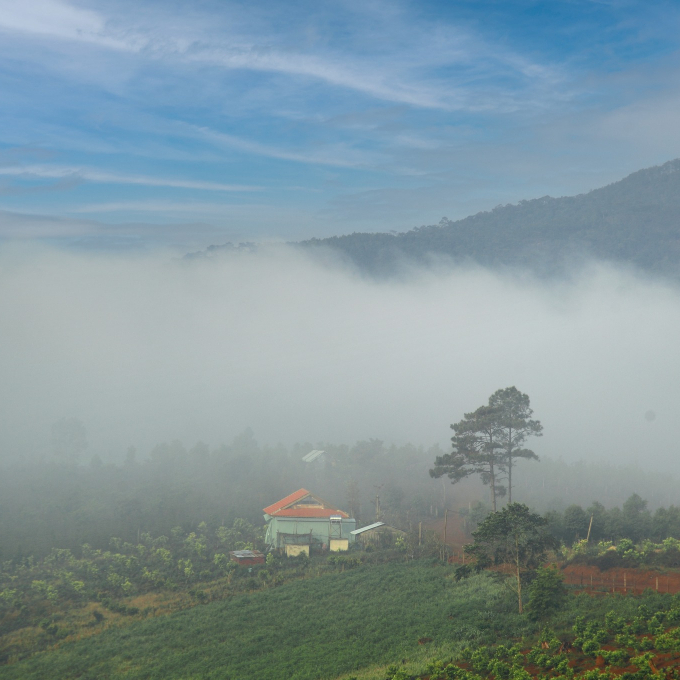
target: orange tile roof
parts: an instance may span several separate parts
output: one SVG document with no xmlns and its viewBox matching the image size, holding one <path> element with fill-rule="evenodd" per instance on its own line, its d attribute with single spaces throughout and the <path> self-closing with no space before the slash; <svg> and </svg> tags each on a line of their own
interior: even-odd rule
<svg viewBox="0 0 680 680">
<path fill-rule="evenodd" d="M 311 493 L 305 489 L 302 488 L 277 502 L 263 509 L 264 513 L 271 515 L 300 499 Z"/>
<path fill-rule="evenodd" d="M 285 517 L 326 518 L 332 516 L 339 516 L 347 518 L 347 514 L 340 510 L 326 507 L 296 508 L 290 508 L 291 505 L 309 495 L 314 495 L 306 489 L 300 489 L 295 492 L 275 503 L 263 509 L 263 512 L 272 516 Z"/>
</svg>

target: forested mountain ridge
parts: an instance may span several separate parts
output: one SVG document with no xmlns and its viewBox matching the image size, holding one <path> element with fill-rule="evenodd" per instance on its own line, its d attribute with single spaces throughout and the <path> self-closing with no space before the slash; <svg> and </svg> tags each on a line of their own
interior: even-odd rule
<svg viewBox="0 0 680 680">
<path fill-rule="evenodd" d="M 542 275 L 563 270 L 566 265 L 587 257 L 629 264 L 646 271 L 677 276 L 680 272 L 680 158 L 662 165 L 638 171 L 617 182 L 581 195 L 557 198 L 545 197 L 502 206 L 454 222 L 445 218 L 437 225 L 424 226 L 402 233 L 360 233 L 303 241 L 297 245 L 306 249 L 323 247 L 339 251 L 363 271 L 373 274 L 391 274 L 403 263 L 427 264 L 436 256 L 446 256 L 458 262 L 472 262 L 491 267 L 516 266 L 527 267 Z"/>
</svg>

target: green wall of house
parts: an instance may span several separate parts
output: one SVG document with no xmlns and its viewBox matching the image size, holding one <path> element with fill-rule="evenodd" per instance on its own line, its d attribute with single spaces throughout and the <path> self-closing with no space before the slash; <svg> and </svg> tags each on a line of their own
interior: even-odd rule
<svg viewBox="0 0 680 680">
<path fill-rule="evenodd" d="M 296 534 L 301 537 L 312 533 L 313 538 L 328 545 L 331 535 L 331 522 L 327 519 L 278 517 L 274 516 L 269 521 L 265 539 L 266 543 L 273 548 L 283 547 L 284 541 L 282 534 Z M 350 544 L 354 542 L 354 536 L 349 533 L 356 528 L 356 519 L 343 518 L 340 524 L 340 534 L 337 533 L 337 526 L 333 527 L 332 538 L 345 538 L 349 540 Z M 294 542 L 290 537 L 286 537 L 289 542 Z"/>
</svg>

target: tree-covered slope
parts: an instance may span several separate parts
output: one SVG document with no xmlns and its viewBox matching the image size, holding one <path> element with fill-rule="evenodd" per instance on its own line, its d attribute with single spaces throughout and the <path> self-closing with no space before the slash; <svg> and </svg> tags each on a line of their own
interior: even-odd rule
<svg viewBox="0 0 680 680">
<path fill-rule="evenodd" d="M 400 234 L 360 233 L 323 239 L 314 239 L 300 243 L 303 248 L 325 247 L 341 252 L 363 270 L 375 274 L 391 274 L 404 262 L 428 263 L 434 255 L 450 257 L 457 261 L 471 261 L 487 266 L 524 266 L 543 274 L 551 273 L 580 258 L 589 257 L 627 263 L 648 271 L 676 275 L 680 270 L 680 158 L 660 166 L 638 171 L 618 182 L 582 195 L 558 198 L 546 197 L 503 206 L 456 221 L 444 219 L 437 225 L 425 226 Z"/>
</svg>

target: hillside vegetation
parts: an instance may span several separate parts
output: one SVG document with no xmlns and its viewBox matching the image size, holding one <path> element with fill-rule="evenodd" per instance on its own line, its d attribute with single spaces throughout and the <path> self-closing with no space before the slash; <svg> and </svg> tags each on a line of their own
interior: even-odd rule
<svg viewBox="0 0 680 680">
<path fill-rule="evenodd" d="M 338 677 L 362 680 L 405 680 L 409 678 L 476 680 L 529 680 L 534 677 L 594 680 L 613 680 L 610 671 L 631 673 L 625 680 L 660 679 L 653 668 L 673 669 L 680 659 L 680 597 L 649 591 L 641 597 L 621 595 L 592 596 L 572 594 L 547 622 L 516 613 L 516 598 L 494 574 L 485 572 L 457 583 L 453 567 L 422 560 L 365 565 L 336 571 L 166 615 L 108 628 L 99 634 L 75 641 L 62 641 L 28 659 L 0 667 L 0 680 L 125 678 L 129 680 L 156 678 L 242 680 L 307 680 Z"/>
<path fill-rule="evenodd" d="M 473 262 L 486 266 L 523 266 L 541 274 L 551 274 L 577 259 L 589 257 L 629 264 L 646 271 L 678 276 L 680 260 L 680 158 L 660 166 L 638 171 L 620 181 L 582 195 L 556 198 L 544 197 L 503 206 L 456 221 L 444 219 L 437 225 L 423 226 L 404 233 L 360 233 L 301 242 L 303 248 L 329 248 L 344 255 L 363 271 L 378 275 L 393 274 L 404 263 L 428 264 L 434 255 L 449 257 L 458 262 Z"/>
<path fill-rule="evenodd" d="M 149 619 L 75 642 L 65 642 L 31 658 L 0 669 L 0 679 L 54 678 L 202 678 L 276 680 L 283 678 L 303 680 L 335 676 L 367 666 L 418 655 L 425 637 L 428 652 L 450 655 L 458 653 L 465 645 L 511 639 L 523 634 L 532 624 L 518 615 L 509 592 L 489 575 L 480 575 L 457 584 L 451 577 L 451 568 L 422 561 L 361 567 L 290 583 L 250 595 L 243 595 L 162 617 Z"/>
<path fill-rule="evenodd" d="M 623 680 L 677 680 L 680 676 L 680 628 L 676 625 L 680 619 L 680 602 L 667 598 L 647 597 L 632 616 L 622 616 L 612 609 L 603 616 L 577 617 L 568 634 L 560 638 L 549 628 L 544 629 L 530 648 L 520 643 L 510 647 L 503 645 L 467 647 L 456 660 L 433 659 L 417 677 L 432 680 L 531 680 L 535 678 L 561 680 L 612 680 L 619 677 Z M 397 664 L 392 664 L 382 676 L 388 680 L 410 680 L 416 677 Z M 621 603 L 613 600 L 612 607 Z"/>
</svg>

